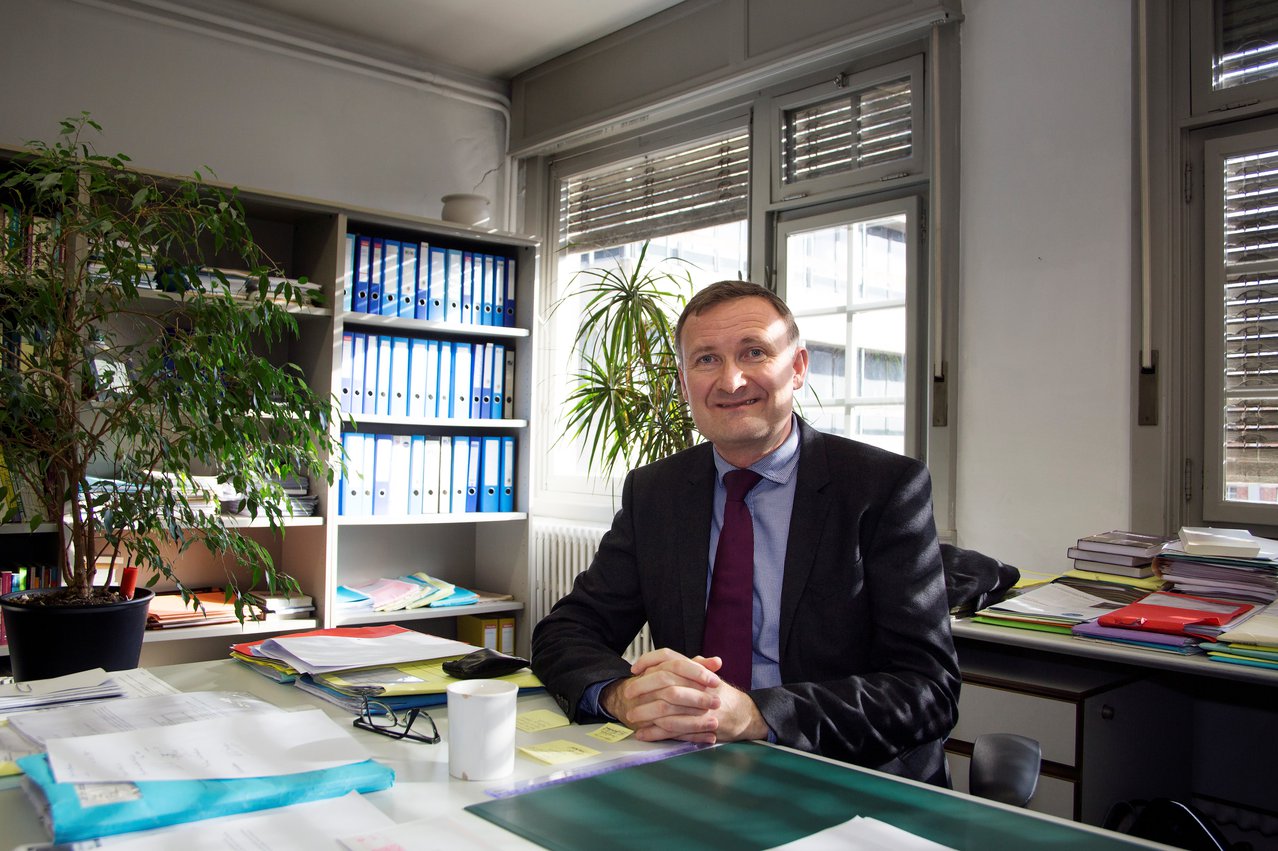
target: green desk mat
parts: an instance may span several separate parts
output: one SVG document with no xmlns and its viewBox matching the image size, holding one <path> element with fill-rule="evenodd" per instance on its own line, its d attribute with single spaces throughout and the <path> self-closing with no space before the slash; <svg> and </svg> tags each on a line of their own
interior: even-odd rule
<svg viewBox="0 0 1278 851">
<path fill-rule="evenodd" d="M 1133 845 L 1117 834 L 1102 833 L 914 785 L 754 743 L 735 743 L 698 751 L 465 807 L 471 812 L 547 848 L 558 849 L 767 849 L 860 816 L 872 817 L 955 849 L 1033 848 L 1037 849 L 1131 849 Z"/>
</svg>

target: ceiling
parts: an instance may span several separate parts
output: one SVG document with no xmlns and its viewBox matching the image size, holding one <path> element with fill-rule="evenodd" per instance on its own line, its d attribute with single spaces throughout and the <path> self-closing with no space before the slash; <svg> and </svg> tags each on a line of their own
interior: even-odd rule
<svg viewBox="0 0 1278 851">
<path fill-rule="evenodd" d="M 383 44 L 391 54 L 413 57 L 422 63 L 461 70 L 483 78 L 505 80 L 540 63 L 677 4 L 678 0 L 364 0 L 354 3 L 346 0 L 221 0 L 212 6 L 205 0 L 178 0 L 177 5 L 208 9 L 255 21 L 276 31 L 290 29 L 307 37 L 340 42 L 347 36 L 354 47 Z"/>
</svg>

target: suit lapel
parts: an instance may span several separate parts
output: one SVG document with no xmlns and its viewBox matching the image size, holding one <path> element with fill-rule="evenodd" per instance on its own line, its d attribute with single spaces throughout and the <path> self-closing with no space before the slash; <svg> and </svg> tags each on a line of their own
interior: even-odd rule
<svg viewBox="0 0 1278 851">
<path fill-rule="evenodd" d="M 686 490 L 681 499 L 670 493 L 672 509 L 686 516 L 671 525 L 671 533 L 675 538 L 672 544 L 679 584 L 679 595 L 684 633 L 682 646 L 688 648 L 690 657 L 700 652 L 705 616 L 710 533 L 712 523 L 715 467 L 709 444 L 703 444 L 706 451 L 694 453 L 684 483 Z"/>
<path fill-rule="evenodd" d="M 812 571 L 831 502 L 827 489 L 830 478 L 823 436 L 799 418 L 801 442 L 795 493 L 786 552 L 780 609 L 779 636 L 779 657 L 782 662 L 787 658 L 787 648 L 799 603 Z"/>
</svg>

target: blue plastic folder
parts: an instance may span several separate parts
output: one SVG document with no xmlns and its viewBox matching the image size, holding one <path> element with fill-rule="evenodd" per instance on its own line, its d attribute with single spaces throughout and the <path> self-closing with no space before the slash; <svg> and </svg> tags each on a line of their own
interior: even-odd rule
<svg viewBox="0 0 1278 851">
<path fill-rule="evenodd" d="M 82 807 L 76 784 L 55 782 L 46 753 L 19 758 L 18 765 L 26 775 L 29 792 L 41 808 L 54 842 L 74 842 L 122 833 L 342 796 L 352 791 L 367 793 L 387 788 L 394 784 L 395 771 L 372 760 L 321 770 L 269 777 L 206 780 L 142 781 L 135 783 L 136 799 Z"/>
</svg>

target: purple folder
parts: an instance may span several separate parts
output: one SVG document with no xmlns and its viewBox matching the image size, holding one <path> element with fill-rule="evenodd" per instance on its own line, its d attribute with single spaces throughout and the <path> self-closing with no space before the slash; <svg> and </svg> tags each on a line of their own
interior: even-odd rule
<svg viewBox="0 0 1278 851">
<path fill-rule="evenodd" d="M 1134 643 L 1172 647 L 1196 647 L 1199 639 L 1189 636 L 1168 634 L 1142 630 L 1103 626 L 1093 620 L 1074 625 L 1071 629 L 1072 634 L 1088 638 L 1108 639 Z"/>
</svg>

